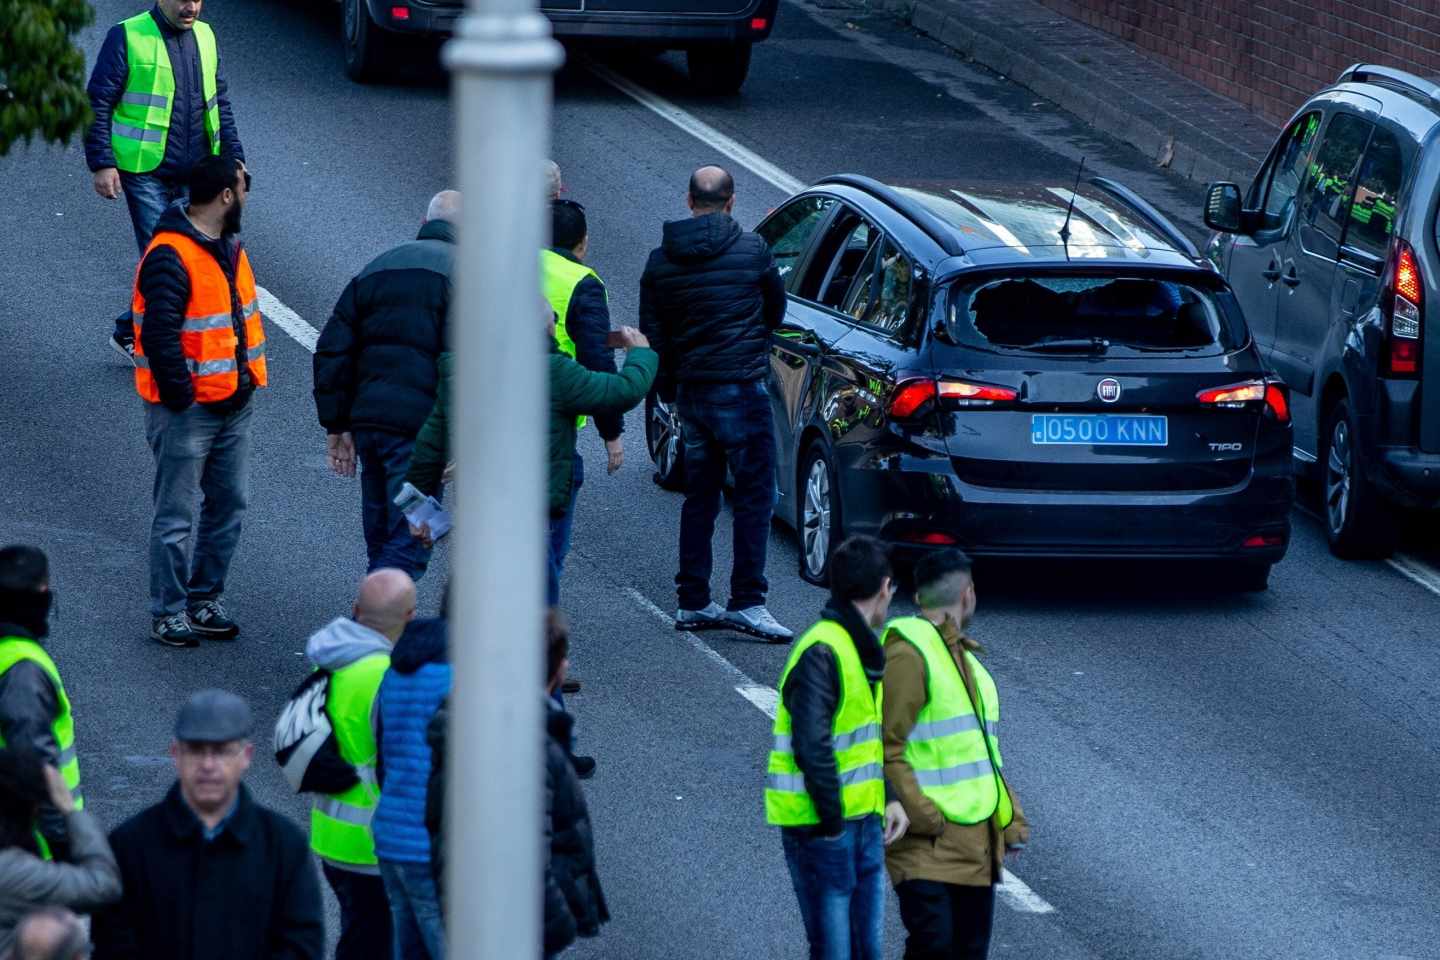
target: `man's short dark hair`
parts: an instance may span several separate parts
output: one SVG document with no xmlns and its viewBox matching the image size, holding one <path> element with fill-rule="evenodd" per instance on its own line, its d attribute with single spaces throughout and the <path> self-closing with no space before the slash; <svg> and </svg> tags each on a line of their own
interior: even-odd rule
<svg viewBox="0 0 1440 960">
<path fill-rule="evenodd" d="M 218 198 L 225 189 L 235 189 L 240 169 L 240 162 L 232 156 L 222 155 L 207 155 L 192 167 L 189 177 L 189 199 L 191 204 L 207 204 Z"/>
<path fill-rule="evenodd" d="M 557 674 L 563 661 L 568 657 L 569 647 L 568 625 L 562 613 L 554 606 L 547 610 L 546 619 L 547 667 L 546 682 L 551 681 Z"/>
<path fill-rule="evenodd" d="M 868 599 L 879 593 L 885 579 L 892 576 L 892 568 L 888 553 L 880 542 L 870 537 L 857 535 L 846 539 L 836 548 L 831 557 L 829 578 L 832 595 L 841 602 L 853 602 Z"/>
<path fill-rule="evenodd" d="M 719 166 L 712 168 L 719 171 L 719 176 L 701 177 L 701 171 L 711 168 L 702 167 L 693 173 L 689 183 L 689 195 L 695 208 L 703 210 L 720 210 L 734 197 L 734 180 L 730 173 Z"/>
<path fill-rule="evenodd" d="M 959 593 L 969 584 L 973 566 L 971 559 L 960 549 L 950 548 L 926 554 L 916 563 L 913 573 L 916 599 L 922 608 L 933 610 L 951 606 L 960 599 Z"/>
<path fill-rule="evenodd" d="M 49 582 L 48 561 L 44 552 L 32 546 L 24 545 L 11 545 L 0 549 L 0 591 L 36 591 Z"/>
<path fill-rule="evenodd" d="M 588 235 L 588 226 L 584 208 L 576 202 L 557 199 L 551 203 L 552 227 L 552 245 L 561 249 L 573 251 Z"/>
</svg>

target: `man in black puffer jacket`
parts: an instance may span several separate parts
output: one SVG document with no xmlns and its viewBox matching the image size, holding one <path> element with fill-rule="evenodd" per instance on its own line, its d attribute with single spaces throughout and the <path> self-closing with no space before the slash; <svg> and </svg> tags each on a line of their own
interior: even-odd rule
<svg viewBox="0 0 1440 960">
<path fill-rule="evenodd" d="M 419 580 L 428 565 L 429 549 L 411 534 L 403 514 L 394 504 L 408 468 L 417 435 L 435 403 L 439 383 L 438 358 L 446 348 L 446 328 L 460 194 L 444 190 L 432 199 L 419 236 L 373 259 L 345 288 L 317 342 L 313 360 L 315 401 L 320 422 L 326 430 L 330 465 L 340 476 L 355 476 L 357 456 L 361 470 L 362 518 L 369 571 L 392 566 Z"/>
<path fill-rule="evenodd" d="M 775 498 L 775 446 L 767 381 L 771 332 L 784 320 L 786 305 L 784 283 L 764 239 L 742 230 L 731 216 L 734 205 L 734 179 L 720 167 L 706 166 L 691 175 L 688 200 L 693 218 L 664 223 L 662 245 L 652 252 L 641 280 L 640 328 L 660 356 L 659 392 L 666 397 L 673 391 L 684 434 L 685 500 L 681 517 L 677 630 L 732 629 L 774 642 L 788 642 L 793 635 L 766 610 L 766 551 Z M 734 557 L 729 604 L 724 610 L 710 600 L 711 541 L 728 464 L 734 479 Z"/>
</svg>

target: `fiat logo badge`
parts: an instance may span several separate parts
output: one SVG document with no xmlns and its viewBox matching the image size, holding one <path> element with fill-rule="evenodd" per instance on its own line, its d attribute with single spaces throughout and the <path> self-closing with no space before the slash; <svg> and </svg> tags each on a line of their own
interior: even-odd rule
<svg viewBox="0 0 1440 960">
<path fill-rule="evenodd" d="M 1099 400 L 1105 403 L 1114 403 L 1118 401 L 1121 395 L 1121 386 L 1115 378 L 1106 378 L 1099 381 L 1096 390 Z"/>
</svg>

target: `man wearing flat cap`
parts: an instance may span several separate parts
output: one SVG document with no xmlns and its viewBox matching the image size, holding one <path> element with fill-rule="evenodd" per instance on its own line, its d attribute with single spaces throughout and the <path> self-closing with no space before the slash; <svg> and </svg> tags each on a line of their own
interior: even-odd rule
<svg viewBox="0 0 1440 960">
<path fill-rule="evenodd" d="M 193 695 L 179 711 L 171 751 L 178 777 L 163 800 L 124 823 L 109 836 L 125 886 L 123 900 L 94 917 L 95 960 L 320 960 L 324 942 L 322 906 L 317 877 L 304 832 L 291 821 L 255 802 L 241 781 L 253 758 L 251 710 L 244 700 L 223 690 L 204 690 Z"/>
</svg>

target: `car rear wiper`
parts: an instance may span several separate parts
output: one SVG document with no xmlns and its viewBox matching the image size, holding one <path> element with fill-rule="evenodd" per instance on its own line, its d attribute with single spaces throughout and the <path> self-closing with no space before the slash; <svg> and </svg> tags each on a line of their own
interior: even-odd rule
<svg viewBox="0 0 1440 960">
<path fill-rule="evenodd" d="M 1102 354 L 1108 351 L 1110 344 L 1109 340 L 1099 337 L 1089 338 L 1047 338 L 1030 344 L 1022 345 L 1018 349 L 1041 352 L 1078 352 Z"/>
</svg>

